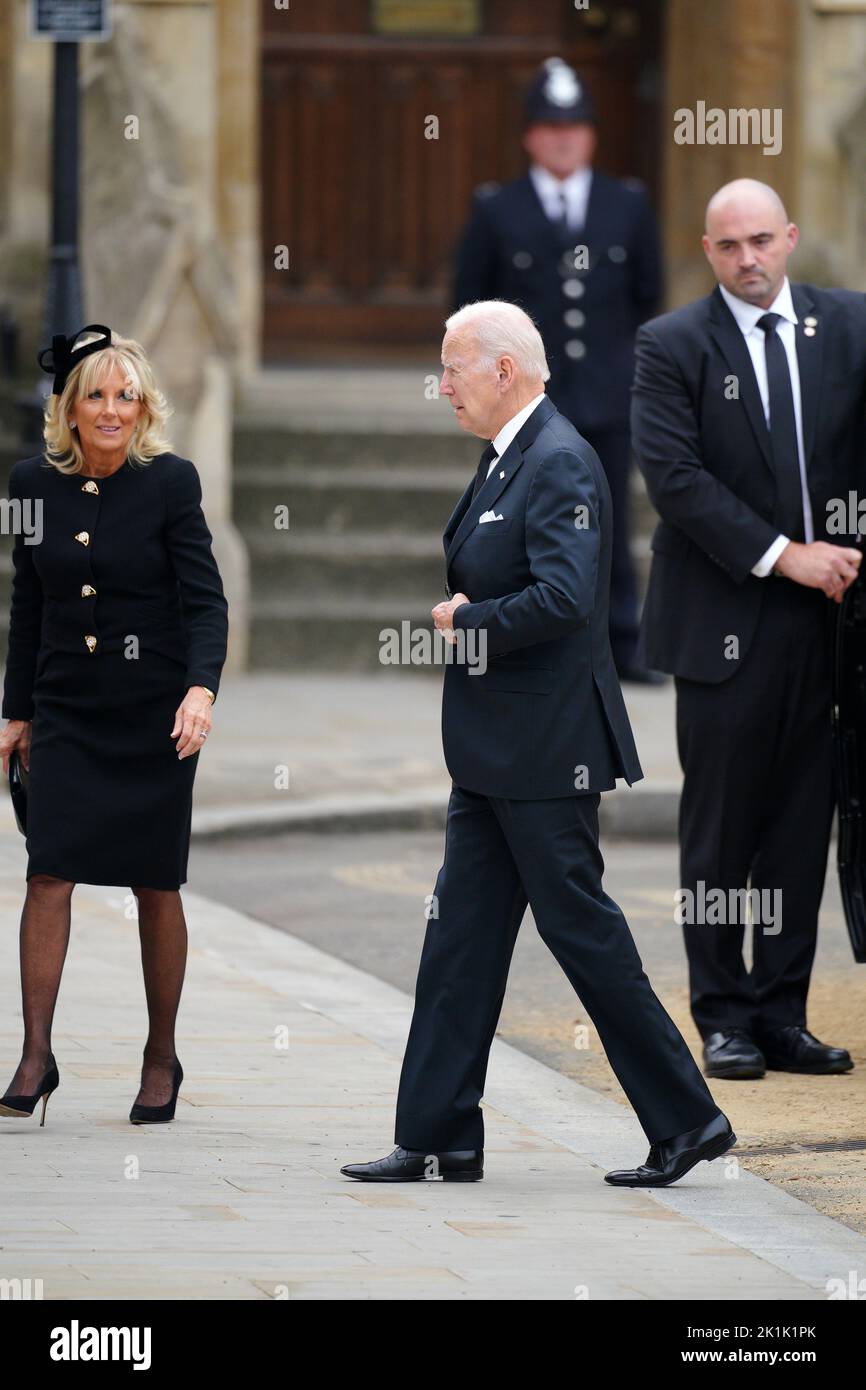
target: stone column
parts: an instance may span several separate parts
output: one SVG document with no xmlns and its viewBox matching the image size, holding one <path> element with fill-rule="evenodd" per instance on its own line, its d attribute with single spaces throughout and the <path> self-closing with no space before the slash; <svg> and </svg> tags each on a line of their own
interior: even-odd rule
<svg viewBox="0 0 866 1390">
<path fill-rule="evenodd" d="M 798 170 L 797 195 L 792 214 L 800 226 L 801 241 L 796 260 L 796 277 L 817 283 L 866 290 L 866 3 L 849 11 L 826 7 L 813 0 L 801 0 L 801 32 L 799 81 L 803 95 L 802 156 Z"/>
<path fill-rule="evenodd" d="M 666 19 L 666 87 L 663 125 L 665 190 L 663 218 L 669 269 L 668 304 L 672 308 L 709 291 L 714 281 L 700 244 L 705 206 L 711 194 L 724 183 L 739 176 L 754 177 L 773 186 L 787 202 L 794 202 L 799 154 L 798 44 L 799 0 L 728 0 L 724 5 L 695 4 L 693 0 L 669 0 Z M 704 101 L 708 108 L 782 108 L 782 149 L 778 155 L 764 155 L 760 146 L 729 144 L 679 145 L 674 142 L 674 113 L 681 108 L 696 109 L 698 101 Z"/>
<path fill-rule="evenodd" d="M 238 325 L 235 365 L 236 376 L 245 378 L 259 368 L 262 313 L 262 287 L 260 241 L 259 91 L 260 35 L 257 5 L 245 0 L 218 0 L 218 60 L 217 77 L 219 96 L 217 136 L 217 216 L 220 238 L 231 262 L 237 303 Z"/>
</svg>

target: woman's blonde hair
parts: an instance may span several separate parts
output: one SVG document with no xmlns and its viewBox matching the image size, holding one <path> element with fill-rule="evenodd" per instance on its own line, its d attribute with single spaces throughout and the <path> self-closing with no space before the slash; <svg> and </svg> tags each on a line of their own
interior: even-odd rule
<svg viewBox="0 0 866 1390">
<path fill-rule="evenodd" d="M 127 457 L 133 463 L 145 465 L 155 457 L 173 448 L 164 431 L 166 421 L 173 412 L 156 383 L 153 371 L 141 343 L 112 333 L 111 345 L 86 356 L 74 366 L 61 393 L 49 395 L 44 414 L 45 459 L 62 473 L 75 474 L 83 471 L 85 461 L 76 430 L 70 425 L 69 412 L 74 403 L 100 387 L 115 366 L 119 367 L 141 403 L 141 411 L 130 441 Z M 76 347 L 97 340 L 100 335 L 89 333 L 76 342 Z"/>
</svg>

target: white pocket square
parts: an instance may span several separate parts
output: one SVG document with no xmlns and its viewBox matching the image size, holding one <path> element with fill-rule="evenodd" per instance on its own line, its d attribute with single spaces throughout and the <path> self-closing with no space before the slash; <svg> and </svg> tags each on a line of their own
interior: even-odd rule
<svg viewBox="0 0 866 1390">
<path fill-rule="evenodd" d="M 505 518 L 500 514 L 496 514 L 492 511 L 487 511 L 480 516 L 478 524 L 481 524 L 496 521 L 501 521 Z"/>
</svg>

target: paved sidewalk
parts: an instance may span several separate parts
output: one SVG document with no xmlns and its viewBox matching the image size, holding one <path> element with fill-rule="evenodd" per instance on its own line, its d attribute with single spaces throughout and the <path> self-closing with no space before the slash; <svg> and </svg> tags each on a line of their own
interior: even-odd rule
<svg viewBox="0 0 866 1390">
<path fill-rule="evenodd" d="M 173 1126 L 133 1129 L 125 1118 L 136 1091 L 145 1017 L 136 932 L 122 889 L 79 887 L 73 899 L 73 930 L 54 1038 L 62 1085 L 49 1103 L 46 1123 L 0 1119 L 0 1191 L 3 1210 L 0 1278 L 41 1280 L 45 1299 L 546 1299 L 820 1299 L 828 1281 L 866 1268 L 866 1240 L 740 1168 L 733 1156 L 699 1168 L 678 1186 L 655 1194 L 613 1190 L 601 1181 L 605 1167 L 644 1159 L 646 1144 L 632 1113 L 498 1041 L 492 1053 L 487 1104 L 487 1176 L 481 1184 L 370 1188 L 340 1178 L 340 1162 L 377 1156 L 391 1147 L 394 1097 L 411 1004 L 406 995 L 280 931 L 184 891 L 192 948 L 178 1036 L 186 1076 Z M 22 893 L 23 841 L 5 820 L 0 835 L 0 1059 L 10 1075 L 20 1042 L 16 929 Z"/>
<path fill-rule="evenodd" d="M 214 712 L 214 727 L 197 771 L 193 825 L 194 836 L 317 827 L 322 829 L 381 826 L 421 826 L 443 823 L 451 783 L 442 756 L 440 727 L 441 675 L 384 674 L 371 676 L 254 674 L 224 678 Z M 662 687 L 624 687 L 645 779 L 630 789 L 624 782 L 601 799 L 602 832 L 648 838 L 675 836 L 680 774 L 674 739 L 674 690 L 671 682 Z M 288 786 L 275 787 L 276 768 L 287 768 Z"/>
</svg>

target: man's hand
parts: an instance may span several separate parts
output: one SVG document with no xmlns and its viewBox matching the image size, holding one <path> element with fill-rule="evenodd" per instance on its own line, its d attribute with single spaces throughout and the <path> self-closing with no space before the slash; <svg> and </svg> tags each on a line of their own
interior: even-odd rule
<svg viewBox="0 0 866 1390">
<path fill-rule="evenodd" d="M 857 549 L 833 545 L 822 541 L 808 543 L 789 542 L 776 562 L 775 569 L 793 582 L 822 590 L 826 596 L 840 603 L 846 591 L 857 576 L 863 553 Z"/>
<path fill-rule="evenodd" d="M 467 596 L 458 592 L 451 600 L 443 602 L 434 607 L 431 612 L 435 628 L 439 630 L 450 644 L 454 645 L 457 640 L 453 630 L 453 613 L 458 606 L 471 602 Z"/>
<path fill-rule="evenodd" d="M 0 734 L 0 755 L 2 755 L 3 773 L 8 776 L 10 754 L 17 747 L 25 771 L 30 772 L 30 747 L 32 727 L 32 721 L 10 720 Z"/>
</svg>

